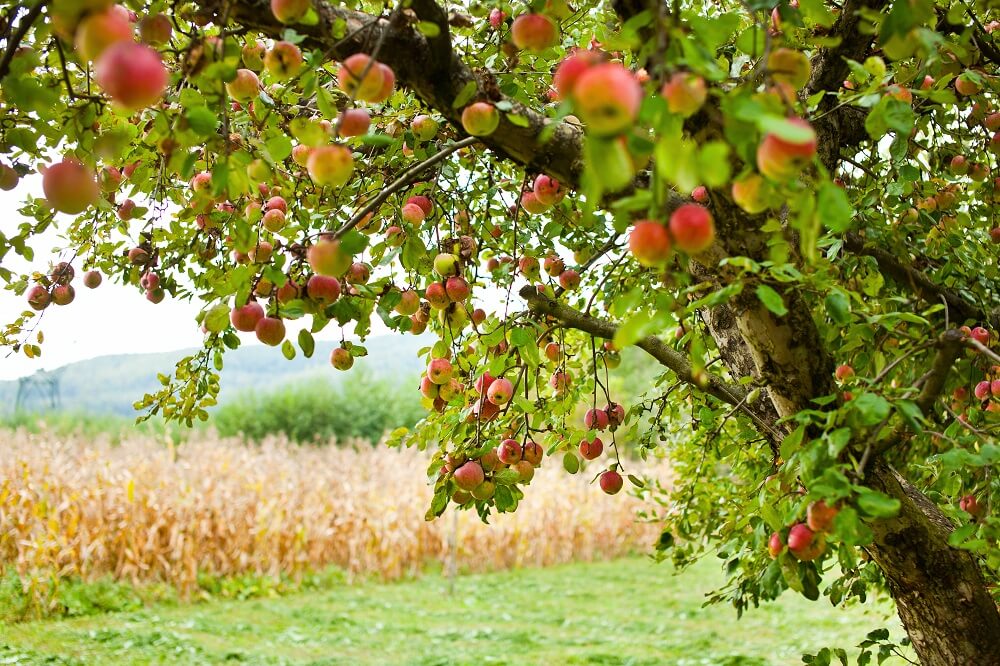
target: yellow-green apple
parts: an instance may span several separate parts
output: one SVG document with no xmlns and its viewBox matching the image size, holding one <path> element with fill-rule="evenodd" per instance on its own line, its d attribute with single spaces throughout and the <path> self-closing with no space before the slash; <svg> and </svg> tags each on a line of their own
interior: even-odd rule
<svg viewBox="0 0 1000 666">
<path fill-rule="evenodd" d="M 758 168 L 764 176 L 777 180 L 786 180 L 800 173 L 803 168 L 816 155 L 816 135 L 810 124 L 806 120 L 796 117 L 788 119 L 790 123 L 801 129 L 801 135 L 792 140 L 780 137 L 773 133 L 767 133 L 758 148 L 756 158 Z"/>
<path fill-rule="evenodd" d="M 702 107 L 707 97 L 707 89 L 704 79 L 700 76 L 687 72 L 675 72 L 663 86 L 661 90 L 661 96 L 665 99 L 670 112 L 685 117 L 693 115 Z"/>
<path fill-rule="evenodd" d="M 365 53 L 358 53 L 350 56 L 343 61 L 338 74 L 338 81 L 341 89 L 356 99 L 368 101 L 378 96 L 382 90 L 384 82 L 384 71 L 375 60 Z"/>
<path fill-rule="evenodd" d="M 514 19 L 511 28 L 511 37 L 515 46 L 520 49 L 525 49 L 535 52 L 540 52 L 556 44 L 558 40 L 558 27 L 547 15 L 530 13 L 521 15 Z"/>
<path fill-rule="evenodd" d="M 811 75 L 811 65 L 807 56 L 800 51 L 788 48 L 783 47 L 772 50 L 767 62 L 767 68 L 771 76 L 775 81 L 789 84 L 796 90 L 803 88 L 808 82 Z"/>
<path fill-rule="evenodd" d="M 291 24 L 296 23 L 306 15 L 311 5 L 309 0 L 271 0 L 270 3 L 271 10 L 275 18 L 280 22 L 286 24 Z"/>
<path fill-rule="evenodd" d="M 74 41 L 76 51 L 84 61 L 94 61 L 112 45 L 122 41 L 131 41 L 133 37 L 133 30 L 129 20 L 127 10 L 119 6 L 115 5 L 104 10 L 87 15 L 80 23 L 77 28 Z"/>
<path fill-rule="evenodd" d="M 476 102 L 464 108 L 461 118 L 463 127 L 467 133 L 473 136 L 487 136 L 493 133 L 499 125 L 500 119 L 499 113 L 493 105 L 485 102 Z"/>
<path fill-rule="evenodd" d="M 315 148 L 310 152 L 306 165 L 310 177 L 316 185 L 325 186 L 340 187 L 349 181 L 353 173 L 354 167 L 354 162 L 351 150 L 341 145 L 329 145 Z"/>
<path fill-rule="evenodd" d="M 139 30 L 141 42 L 151 45 L 159 45 L 164 44 L 170 41 L 172 34 L 172 25 L 169 18 L 165 15 L 161 13 L 147 16 L 139 21 Z"/>
<path fill-rule="evenodd" d="M 341 347 L 337 347 L 332 350 L 330 358 L 331 365 L 336 369 L 344 371 L 348 370 L 354 365 L 354 358 L 348 349 Z"/>
<path fill-rule="evenodd" d="M 267 51 L 264 57 L 264 66 L 267 72 L 277 81 L 282 81 L 290 79 L 297 75 L 303 65 L 303 56 L 298 46 L 285 41 L 278 41 L 271 49 Z"/>
</svg>

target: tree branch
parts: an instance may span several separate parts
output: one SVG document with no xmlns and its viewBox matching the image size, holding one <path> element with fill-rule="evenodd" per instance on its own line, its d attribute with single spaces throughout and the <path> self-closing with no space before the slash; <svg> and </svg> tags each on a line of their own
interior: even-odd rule
<svg viewBox="0 0 1000 666">
<path fill-rule="evenodd" d="M 338 60 L 366 50 L 372 41 L 380 38 L 385 32 L 387 47 L 378 58 L 394 70 L 399 84 L 408 88 L 428 106 L 437 110 L 456 128 L 461 128 L 461 113 L 465 104 L 454 104 L 461 93 L 463 98 L 510 102 L 512 110 L 501 114 L 500 126 L 491 135 L 481 138 L 482 142 L 499 155 L 517 162 L 534 171 L 545 172 L 571 187 L 577 187 L 582 170 L 582 128 L 561 121 L 543 142 L 541 134 L 552 121 L 536 111 L 502 94 L 488 73 L 476 73 L 452 50 L 445 31 L 431 39 L 404 22 L 392 26 L 386 19 L 376 19 L 370 15 L 318 1 L 313 5 L 320 17 L 316 25 L 297 25 L 296 30 L 305 37 L 302 46 L 308 49 L 317 49 Z M 275 19 L 266 0 L 233 0 L 229 17 L 244 26 L 276 39 L 281 39 L 287 27 Z M 447 16 L 432 0 L 421 0 L 413 6 L 427 17 L 443 17 L 443 26 L 447 28 Z M 213 16 L 221 13 L 226 0 L 199 0 L 202 13 Z M 467 87 L 472 84 L 472 94 L 468 96 Z M 518 124 L 509 120 L 514 116 Z"/>
<path fill-rule="evenodd" d="M 694 376 L 690 362 L 684 355 L 671 348 L 661 339 L 655 336 L 647 336 L 635 343 L 665 367 L 674 372 L 679 379 L 726 403 L 738 408 L 754 420 L 768 437 L 780 439 L 780 435 L 775 432 L 771 420 L 763 417 L 747 404 L 747 391 L 742 387 L 731 384 L 715 374 L 705 372 L 701 381 Z M 526 301 L 531 312 L 556 318 L 564 327 L 575 329 L 599 338 L 612 340 L 618 328 L 614 323 L 584 314 L 568 306 L 539 293 L 534 285 L 527 285 L 520 290 L 519 294 Z"/>
<path fill-rule="evenodd" d="M 9 66 L 23 39 L 28 31 L 41 14 L 44 7 L 48 4 L 49 0 L 39 0 L 18 23 L 17 31 L 12 35 L 6 49 L 0 62 L 0 81 L 9 73 Z"/>
<path fill-rule="evenodd" d="M 996 319 L 989 313 L 968 301 L 963 297 L 935 283 L 925 274 L 903 263 L 894 255 L 878 248 L 866 247 L 863 239 L 855 233 L 847 233 L 844 237 L 844 247 L 852 253 L 863 256 L 869 256 L 875 259 L 881 271 L 902 286 L 908 289 L 917 296 L 931 304 L 944 302 L 947 308 L 950 322 L 961 323 L 970 320 L 997 325 Z"/>
</svg>

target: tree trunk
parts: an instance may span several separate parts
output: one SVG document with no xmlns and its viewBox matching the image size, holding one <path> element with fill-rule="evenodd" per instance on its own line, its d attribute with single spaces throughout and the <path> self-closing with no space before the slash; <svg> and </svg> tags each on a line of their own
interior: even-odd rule
<svg viewBox="0 0 1000 666">
<path fill-rule="evenodd" d="M 870 526 L 875 534 L 875 540 L 868 550 L 886 577 L 901 620 L 923 666 L 975 666 L 1000 665 L 1000 612 L 987 590 L 978 565 L 969 553 L 950 547 L 947 540 L 954 527 L 937 506 L 885 463 L 876 461 L 868 477 L 869 486 L 901 501 L 901 510 L 896 518 L 872 522 Z"/>
</svg>

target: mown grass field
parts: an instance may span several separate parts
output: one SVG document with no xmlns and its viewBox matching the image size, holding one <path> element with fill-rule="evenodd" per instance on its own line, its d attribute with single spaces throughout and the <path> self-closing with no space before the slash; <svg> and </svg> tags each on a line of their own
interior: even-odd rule
<svg viewBox="0 0 1000 666">
<path fill-rule="evenodd" d="M 801 664 L 801 653 L 835 645 L 853 650 L 869 631 L 887 625 L 888 606 L 875 604 L 843 610 L 790 594 L 737 620 L 732 608 L 721 606 L 702 608 L 703 594 L 722 581 L 716 562 L 706 559 L 678 577 L 667 566 L 636 557 L 607 562 L 574 564 L 457 577 L 451 596 L 446 579 L 436 574 L 405 582 L 349 585 L 273 599 L 211 602 L 184 606 L 153 606 L 142 611 L 0 626 L 0 664 L 266 664 L 471 666 L 481 664 L 532 665 L 590 665 L 763 666 Z M 894 618 L 888 619 L 895 637 L 901 634 Z"/>
</svg>

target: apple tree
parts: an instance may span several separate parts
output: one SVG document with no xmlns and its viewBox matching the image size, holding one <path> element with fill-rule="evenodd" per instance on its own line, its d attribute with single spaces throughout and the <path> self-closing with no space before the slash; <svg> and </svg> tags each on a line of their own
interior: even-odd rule
<svg viewBox="0 0 1000 666">
<path fill-rule="evenodd" d="M 430 520 L 448 510 L 475 510 L 484 518 L 516 509 L 540 463 L 591 476 L 611 496 L 630 484 L 657 501 L 664 527 L 657 552 L 682 564 L 709 550 L 722 556 L 730 582 L 713 597 L 742 611 L 788 591 L 841 604 L 883 591 L 891 595 L 916 654 L 927 665 L 1000 664 L 998 479 L 1000 382 L 996 201 L 1000 200 L 1000 88 L 997 7 L 981 0 L 673 0 L 479 2 L 264 0 L 28 0 L 6 4 L 0 15 L 0 188 L 39 182 L 44 198 L 23 194 L 21 226 L 5 225 L 0 254 L 32 258 L 35 235 L 58 230 L 60 261 L 22 275 L 0 264 L 0 278 L 30 306 L 0 332 L 0 343 L 33 357 L 41 353 L 38 319 L 106 279 L 136 287 L 136 298 L 196 300 L 205 344 L 135 405 L 143 413 L 193 423 L 215 403 L 225 352 L 252 335 L 289 357 L 314 352 L 313 334 L 333 326 L 347 333 L 329 361 L 338 371 L 351 368 L 374 324 L 402 334 L 435 333 L 421 386 L 429 415 L 414 432 L 393 432 L 389 443 L 432 448 Z M 623 397 L 610 394 L 608 375 L 631 345 L 659 367 L 654 380 Z M 638 455 L 667 454 L 677 471 L 669 493 L 630 475 L 625 445 Z"/>
</svg>

